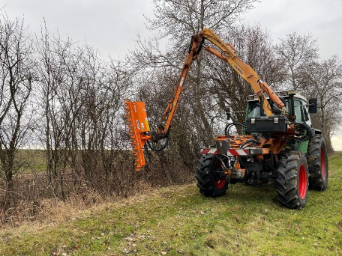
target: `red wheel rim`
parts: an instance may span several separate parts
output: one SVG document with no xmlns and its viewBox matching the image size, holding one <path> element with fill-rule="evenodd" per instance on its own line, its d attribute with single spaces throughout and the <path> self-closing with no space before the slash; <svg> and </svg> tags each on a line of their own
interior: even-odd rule
<svg viewBox="0 0 342 256">
<path fill-rule="evenodd" d="M 220 189 L 224 188 L 224 187 L 226 183 L 226 179 L 224 178 L 225 179 L 214 180 L 214 185 L 215 183 L 216 188 Z M 220 161 L 216 161 L 215 165 L 216 169 L 221 169 L 222 171 L 222 167 Z"/>
<path fill-rule="evenodd" d="M 298 184 L 299 188 L 299 194 L 302 200 L 303 199 L 304 199 L 306 195 L 307 189 L 307 177 L 306 168 L 304 164 L 303 163 L 300 167 L 299 174 L 299 180 Z"/>
<path fill-rule="evenodd" d="M 326 160 L 325 153 L 323 147 L 321 147 L 320 158 L 321 156 L 320 160 L 321 158 L 321 171 L 322 179 L 325 180 L 326 178 Z"/>
<path fill-rule="evenodd" d="M 226 179 L 222 179 L 220 180 L 215 180 L 214 183 L 217 188 L 220 189 L 224 188 L 224 187 L 226 183 Z"/>
</svg>

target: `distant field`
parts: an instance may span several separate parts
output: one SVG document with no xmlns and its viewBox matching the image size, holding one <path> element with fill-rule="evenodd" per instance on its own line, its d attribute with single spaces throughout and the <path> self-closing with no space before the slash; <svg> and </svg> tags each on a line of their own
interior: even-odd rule
<svg viewBox="0 0 342 256">
<path fill-rule="evenodd" d="M 342 134 L 336 134 L 338 135 L 334 135 L 331 140 L 332 144 L 333 147 L 335 151 L 342 151 Z"/>
<path fill-rule="evenodd" d="M 21 163 L 22 167 L 20 171 L 23 172 L 27 172 L 33 170 L 37 172 L 41 172 L 46 171 L 46 152 L 45 150 L 27 149 L 21 149 L 20 151 L 19 149 L 18 159 Z"/>
<path fill-rule="evenodd" d="M 198 193 L 195 183 L 153 190 L 143 195 L 133 197 L 86 211 L 71 215 L 69 221 L 62 223 L 35 225 L 31 224 L 17 228 L 8 228 L 0 231 L 0 255 L 165 255 L 328 255 L 342 255 L 342 152 L 329 158 L 330 168 L 329 188 L 325 192 L 309 191 L 309 202 L 303 210 L 290 210 L 283 207 L 277 202 L 275 189 L 270 185 L 257 188 L 239 184 L 231 185 L 226 196 L 217 199 L 205 198 Z"/>
</svg>

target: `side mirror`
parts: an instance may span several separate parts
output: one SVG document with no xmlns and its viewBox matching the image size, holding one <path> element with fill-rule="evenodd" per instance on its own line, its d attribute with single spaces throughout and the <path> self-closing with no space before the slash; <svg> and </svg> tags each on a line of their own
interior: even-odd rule
<svg viewBox="0 0 342 256">
<path fill-rule="evenodd" d="M 226 109 L 227 120 L 230 120 L 231 116 L 230 108 L 228 106 Z"/>
<path fill-rule="evenodd" d="M 309 100 L 309 113 L 317 113 L 317 99 L 315 98 L 313 98 Z"/>
</svg>

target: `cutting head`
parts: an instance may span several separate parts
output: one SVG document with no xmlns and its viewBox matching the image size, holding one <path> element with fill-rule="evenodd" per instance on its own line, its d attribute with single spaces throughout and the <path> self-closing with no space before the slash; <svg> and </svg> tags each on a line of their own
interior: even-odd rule
<svg viewBox="0 0 342 256">
<path fill-rule="evenodd" d="M 127 124 L 129 127 L 129 134 L 135 160 L 134 164 L 137 171 L 146 164 L 143 151 L 143 147 L 147 140 L 151 138 L 151 136 L 146 134 L 150 131 L 146 110 L 144 102 L 132 102 L 126 101 L 125 104 L 126 104 Z"/>
</svg>

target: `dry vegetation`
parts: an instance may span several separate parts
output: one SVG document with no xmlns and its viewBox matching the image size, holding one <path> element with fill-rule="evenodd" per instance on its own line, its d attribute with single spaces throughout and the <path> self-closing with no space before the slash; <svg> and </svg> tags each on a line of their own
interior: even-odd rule
<svg viewBox="0 0 342 256">
<path fill-rule="evenodd" d="M 61 176 L 66 199 L 62 200 L 55 194 L 52 186 L 47 186 L 46 166 L 42 160 L 42 155 L 46 153 L 41 150 L 22 150 L 20 154 L 21 158 L 30 159 L 20 172 L 15 175 L 14 180 L 15 188 L 16 192 L 13 198 L 17 203 L 15 208 L 11 208 L 1 212 L 0 216 L 1 224 L 5 226 L 10 225 L 19 226 L 26 221 L 48 221 L 56 219 L 66 220 L 64 218 L 68 219 L 71 212 L 89 208 L 107 202 L 111 202 L 115 201 L 119 198 L 125 198 L 139 193 L 143 193 L 149 190 L 153 187 L 157 187 L 187 183 L 192 179 L 194 175 L 190 170 L 179 165 L 174 165 L 177 169 L 168 169 L 164 172 L 160 172 L 158 168 L 162 168 L 163 163 L 155 154 L 150 154 L 149 158 L 154 164 L 145 169 L 142 173 L 133 171 L 133 162 L 130 151 L 124 153 L 126 157 L 121 157 L 122 160 L 117 162 L 115 167 L 113 167 L 114 172 L 109 176 L 103 177 L 100 172 L 97 177 L 91 182 L 83 177 L 73 175 L 72 169 L 66 169 Z M 0 197 L 6 195 L 1 190 Z M 6 187 L 3 182 L 1 186 Z"/>
</svg>

